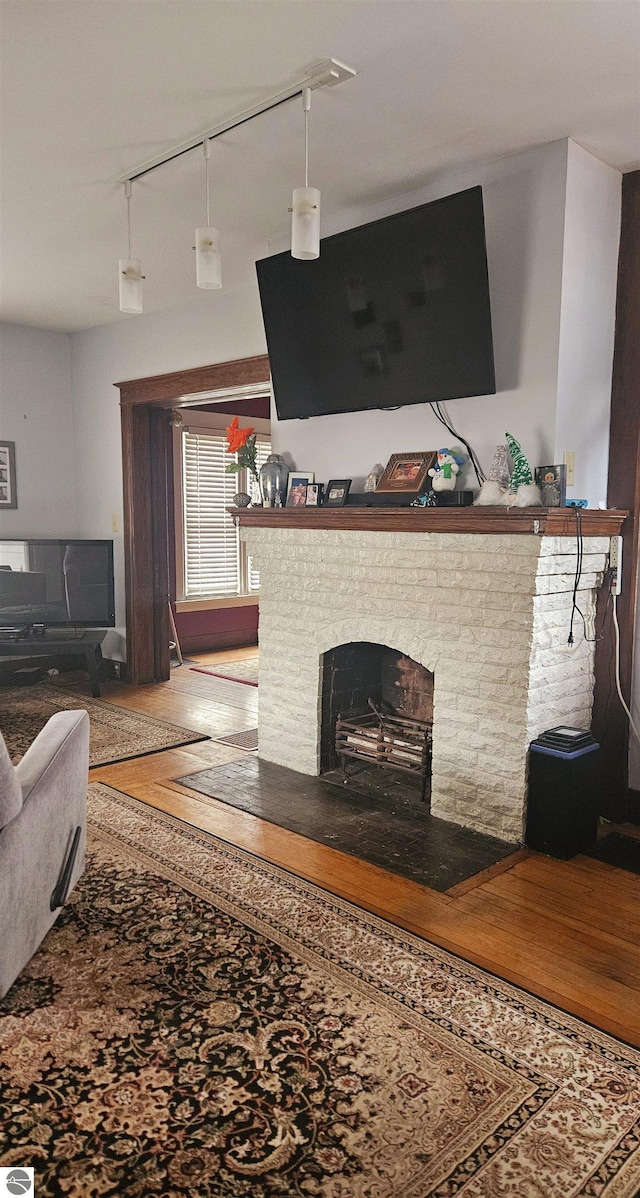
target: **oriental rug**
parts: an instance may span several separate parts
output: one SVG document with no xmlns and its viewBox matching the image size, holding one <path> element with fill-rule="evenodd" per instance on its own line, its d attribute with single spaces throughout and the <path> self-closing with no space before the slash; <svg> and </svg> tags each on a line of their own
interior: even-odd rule
<svg viewBox="0 0 640 1198">
<path fill-rule="evenodd" d="M 28 688 L 0 689 L 0 728 L 14 765 L 20 759 L 50 717 L 58 711 L 86 709 L 90 718 L 90 766 L 102 765 L 207 739 L 204 735 L 116 705 L 66 691 L 59 687 L 43 684 Z"/>
<path fill-rule="evenodd" d="M 102 785 L 90 786 L 90 854 L 87 872 L 35 957 L 0 1006 L 0 1165 L 35 1165 L 37 1197 L 214 1198 L 453 1198 L 601 1198 L 634 1198 L 640 1184 L 640 1052 L 308 883 Z"/>
<path fill-rule="evenodd" d="M 259 660 L 257 656 L 251 658 L 225 663 L 216 668 L 200 665 L 195 665 L 190 668 L 195 672 L 206 674 L 223 679 L 237 682 L 256 687 L 258 686 L 258 678 Z"/>
</svg>

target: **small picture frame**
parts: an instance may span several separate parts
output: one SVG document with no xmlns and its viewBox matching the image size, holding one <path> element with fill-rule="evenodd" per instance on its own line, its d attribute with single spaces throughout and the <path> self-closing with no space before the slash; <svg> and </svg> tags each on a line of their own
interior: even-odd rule
<svg viewBox="0 0 640 1198">
<path fill-rule="evenodd" d="M 437 451 L 422 451 L 392 454 L 376 488 L 377 492 L 410 494 L 419 495 L 428 485 L 428 470 L 435 465 L 437 457 Z"/>
<path fill-rule="evenodd" d="M 323 484 L 319 483 L 310 483 L 307 485 L 306 502 L 306 506 L 320 506 L 323 502 Z"/>
<path fill-rule="evenodd" d="M 15 441 L 2 441 L 0 445 L 0 508 L 11 509 L 17 509 L 16 469 L 15 454 Z"/>
<path fill-rule="evenodd" d="M 538 486 L 541 494 L 542 505 L 546 507 L 564 507 L 566 500 L 566 464 L 556 464 L 547 466 L 540 466 L 535 468 L 535 482 Z"/>
<path fill-rule="evenodd" d="M 309 484 L 314 482 L 314 472 L 293 471 L 289 474 L 288 481 L 286 504 L 287 507 L 298 507 L 305 506 L 306 502 L 307 488 Z"/>
<path fill-rule="evenodd" d="M 325 506 L 345 506 L 352 479 L 338 479 L 336 480 L 330 480 L 327 485 L 326 496 L 324 503 Z"/>
</svg>

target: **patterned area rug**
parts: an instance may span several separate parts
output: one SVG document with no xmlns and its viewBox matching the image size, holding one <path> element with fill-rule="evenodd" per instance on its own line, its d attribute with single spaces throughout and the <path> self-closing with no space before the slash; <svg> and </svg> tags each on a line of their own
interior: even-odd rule
<svg viewBox="0 0 640 1198">
<path fill-rule="evenodd" d="M 194 731 L 173 725 L 139 713 L 49 685 L 43 684 L 24 689 L 0 690 L 0 728 L 14 764 L 18 761 L 50 717 L 57 711 L 87 709 L 90 717 L 90 766 L 97 766 L 199 741 L 208 738 Z"/>
<path fill-rule="evenodd" d="M 256 687 L 258 686 L 258 674 L 259 660 L 257 656 L 249 659 L 234 661 L 216 668 L 199 665 L 191 667 L 194 671 Z"/>
<path fill-rule="evenodd" d="M 38 1197 L 280 1198 L 288 1194 L 302 1198 L 508 1198 L 634 1198 L 640 1184 L 640 1053 L 415 937 L 212 837 L 150 809 L 100 784 L 90 787 L 91 865 L 53 930 L 0 1007 L 0 1164 L 34 1164 Z"/>
</svg>

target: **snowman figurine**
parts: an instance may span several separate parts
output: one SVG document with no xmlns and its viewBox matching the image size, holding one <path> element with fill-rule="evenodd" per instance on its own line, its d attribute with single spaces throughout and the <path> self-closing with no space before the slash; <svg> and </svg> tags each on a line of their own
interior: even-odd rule
<svg viewBox="0 0 640 1198">
<path fill-rule="evenodd" d="M 432 489 L 437 492 L 455 490 L 457 476 L 466 456 L 454 453 L 449 448 L 438 449 L 436 465 L 427 471 L 432 480 Z"/>
</svg>

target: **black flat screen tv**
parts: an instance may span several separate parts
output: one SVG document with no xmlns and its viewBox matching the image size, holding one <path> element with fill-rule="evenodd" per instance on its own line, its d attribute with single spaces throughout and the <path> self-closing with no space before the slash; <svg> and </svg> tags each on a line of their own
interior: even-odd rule
<svg viewBox="0 0 640 1198">
<path fill-rule="evenodd" d="M 256 265 L 277 413 L 280 420 L 413 404 L 496 393 L 482 190 L 479 186 L 322 240 L 319 259 L 298 261 L 287 252 L 258 261 Z"/>
<path fill-rule="evenodd" d="M 12 538 L 0 540 L 0 628 L 31 626 L 107 628 L 115 625 L 113 542 L 108 540 Z"/>
</svg>

